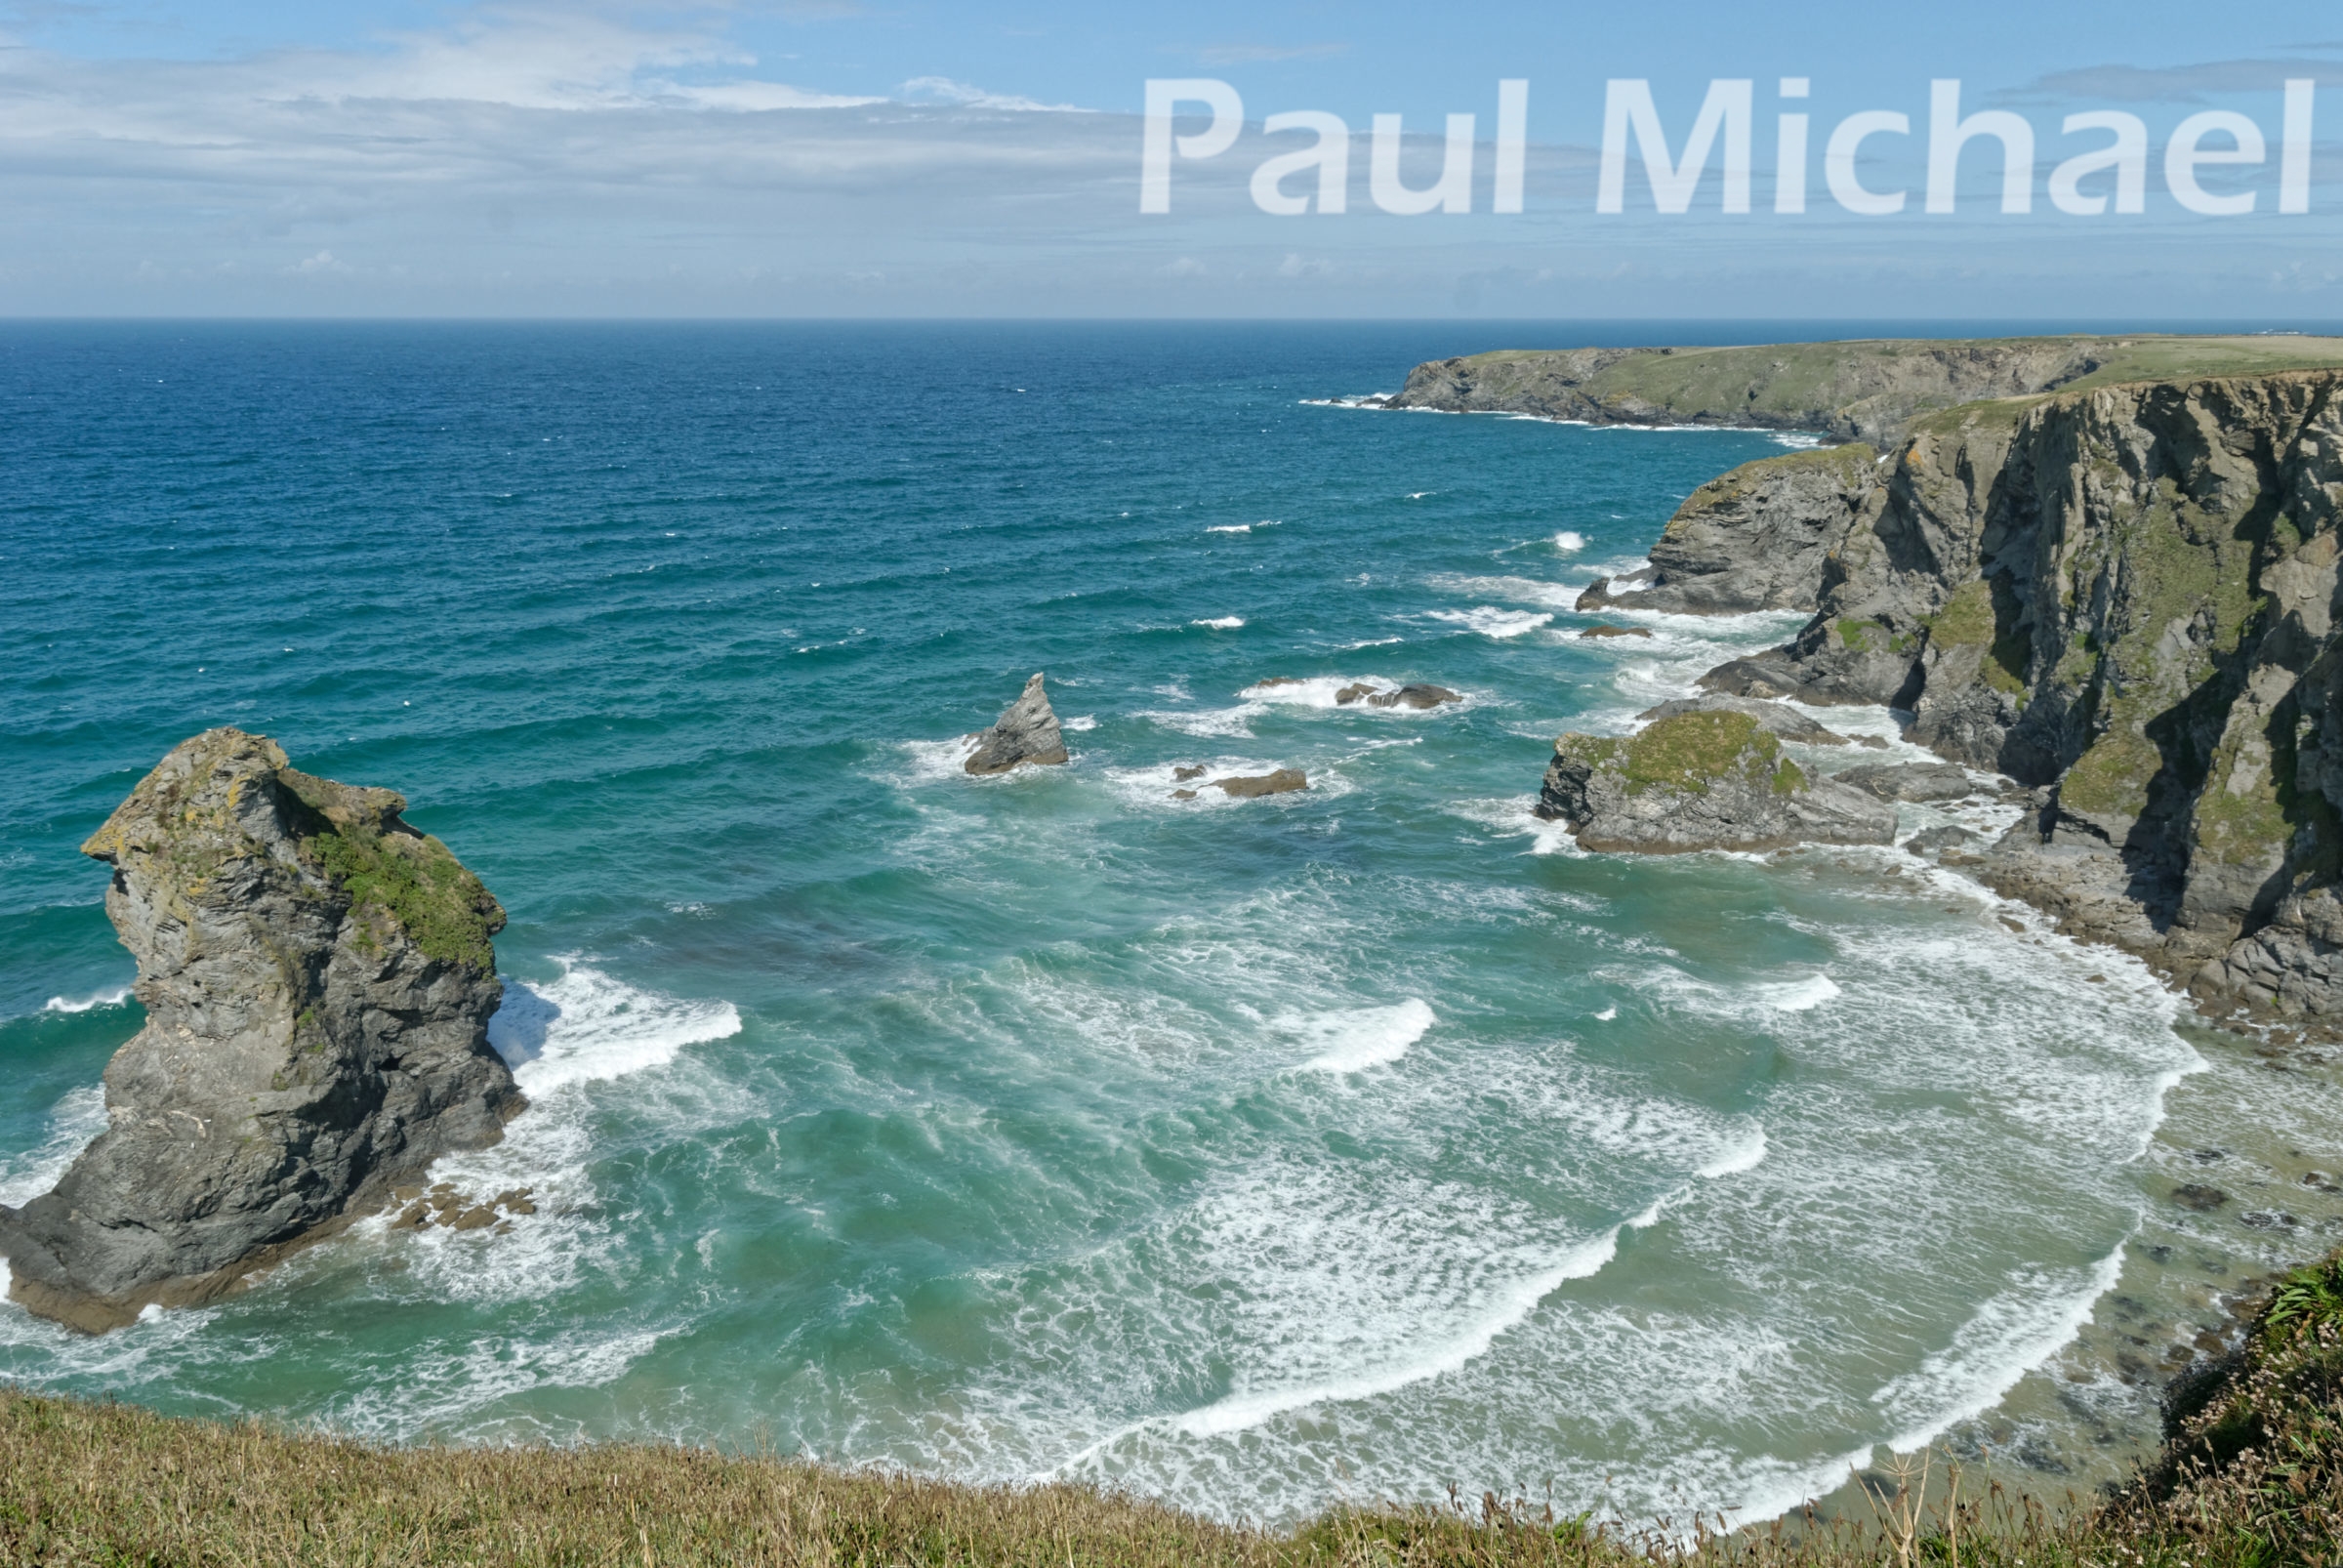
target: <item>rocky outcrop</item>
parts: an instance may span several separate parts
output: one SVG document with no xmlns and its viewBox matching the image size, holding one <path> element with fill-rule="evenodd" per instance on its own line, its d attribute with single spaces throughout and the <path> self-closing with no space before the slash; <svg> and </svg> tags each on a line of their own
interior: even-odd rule
<svg viewBox="0 0 2343 1568">
<path fill-rule="evenodd" d="M 1935 803 L 1955 801 L 1985 793 L 1969 777 L 1966 770 L 1954 763 L 1862 763 L 1832 775 L 1837 782 L 1886 801 Z"/>
<path fill-rule="evenodd" d="M 1597 580 L 1579 596 L 1574 608 L 1583 612 L 1615 607 L 1690 614 L 1725 614 L 1766 610 L 1814 610 L 1826 559 L 1877 504 L 1876 453 L 1870 445 L 1856 444 L 1801 451 L 1749 463 L 1703 486 L 1680 506 L 1650 552 L 1650 565 L 1626 576 Z"/>
<path fill-rule="evenodd" d="M 1985 855 L 1977 873 L 1997 889 L 2057 915 L 2067 931 L 2136 951 L 2220 1013 L 2236 1008 L 2343 1036 L 2343 653 L 2337 653 L 2338 524 L 2343 493 L 2343 371 L 2156 381 L 1968 405 L 1919 419 L 1856 508 L 1856 521 L 1820 562 L 1813 618 L 1788 646 L 1721 666 L 1703 680 L 1708 691 L 1807 702 L 1888 704 L 1911 714 L 1910 737 L 1953 763 L 2005 774 L 2043 792 L 2044 804 Z M 1742 535 L 1752 559 L 1772 549 L 1753 528 Z"/>
<path fill-rule="evenodd" d="M 490 939 L 505 922 L 498 903 L 441 843 L 405 825 L 398 793 L 342 785 L 294 770 L 274 742 L 233 729 L 213 729 L 173 749 L 82 848 L 113 868 L 106 912 L 137 964 L 146 1025 L 113 1056 L 104 1073 L 108 1125 L 50 1192 L 0 1216 L 12 1298 L 38 1313 L 94 1333 L 131 1321 L 145 1305 L 198 1303 L 231 1289 L 250 1272 L 380 1205 L 443 1152 L 488 1146 L 524 1102 L 485 1033 L 502 996 Z"/>
<path fill-rule="evenodd" d="M 1463 702 L 1460 694 L 1447 688 L 1427 683 L 1410 683 L 1388 692 L 1377 691 L 1362 683 L 1355 683 L 1336 692 L 1336 705 L 1346 705 L 1363 699 L 1367 706 L 1381 709 L 1401 707 L 1417 711 L 1427 711 L 1439 706 Z"/>
<path fill-rule="evenodd" d="M 2343 363 L 2343 339 L 2131 336 L 1960 340 L 1857 340 L 1824 344 L 1505 351 L 1419 364 L 1384 406 L 1460 412 L 1505 412 L 1594 424 L 1727 426 L 1814 432 L 1841 441 L 1897 442 L 1930 412 L 1973 401 L 2192 374 L 2246 375 Z"/>
<path fill-rule="evenodd" d="M 1019 697 L 1007 709 L 993 727 L 966 737 L 975 745 L 963 765 L 968 774 L 987 775 L 1009 771 L 1017 766 L 1061 764 L 1070 762 L 1058 721 L 1046 693 L 1044 673 L 1032 675 Z"/>
<path fill-rule="evenodd" d="M 1649 629 L 1622 627 L 1605 623 L 1599 623 L 1591 627 L 1583 629 L 1576 635 L 1583 640 L 1605 640 L 1624 638 L 1650 639 L 1653 635 Z M 1586 592 L 1590 594 L 1610 580 L 1600 579 Z M 1586 595 L 1583 594 L 1578 603 L 1583 605 L 1586 601 Z"/>
<path fill-rule="evenodd" d="M 1781 742 L 1747 712 L 1689 711 L 1658 720 L 1628 738 L 1566 734 L 1559 739 L 1543 782 L 1537 815 L 1565 822 L 1581 846 L 1591 850 L 1669 853 L 1707 849 L 1764 850 L 1799 844 L 1886 844 L 1893 839 L 1895 810 L 1874 798 L 1809 774 L 1782 753 Z"/>
<path fill-rule="evenodd" d="M 1232 799 L 1254 799 L 1275 794 L 1304 791 L 1309 787 L 1305 772 L 1300 769 L 1281 768 L 1264 775 L 1230 776 L 1213 780 L 1204 788 L 1217 788 Z M 1174 799 L 1188 800 L 1198 798 L 1194 788 L 1174 791 Z"/>
</svg>

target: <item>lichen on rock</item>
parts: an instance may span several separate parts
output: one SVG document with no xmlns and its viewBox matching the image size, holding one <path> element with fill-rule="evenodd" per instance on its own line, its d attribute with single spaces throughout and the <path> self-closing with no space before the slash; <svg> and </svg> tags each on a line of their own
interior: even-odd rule
<svg viewBox="0 0 2343 1568">
<path fill-rule="evenodd" d="M 138 963 L 146 1025 L 115 1053 L 104 1074 L 109 1125 L 49 1193 L 0 1214 L 0 1254 L 9 1259 L 12 1297 L 37 1312 L 93 1333 L 130 1321 L 144 1305 L 199 1303 L 381 1203 L 441 1153 L 492 1144 L 524 1102 L 485 1033 L 502 994 L 490 939 L 505 925 L 502 907 L 443 845 L 403 823 L 404 798 L 301 774 L 269 739 L 223 727 L 176 746 L 83 846 L 113 869 L 106 912 Z"/>
</svg>

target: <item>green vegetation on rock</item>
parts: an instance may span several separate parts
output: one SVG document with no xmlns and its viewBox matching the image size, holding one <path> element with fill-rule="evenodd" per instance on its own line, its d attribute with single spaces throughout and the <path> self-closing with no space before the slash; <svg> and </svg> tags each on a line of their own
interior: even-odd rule
<svg viewBox="0 0 2343 1568">
<path fill-rule="evenodd" d="M 1992 688 L 2022 698 L 2028 693 L 2024 679 L 2028 652 L 2026 638 L 2015 628 L 1999 628 L 1992 584 L 1980 579 L 1963 584 L 1926 624 L 1931 643 L 1937 647 L 1978 646 L 1988 650 L 1982 662 L 1982 675 Z"/>
<path fill-rule="evenodd" d="M 1780 755 L 1780 742 L 1747 714 L 1727 712 L 1695 712 L 1676 715 L 1651 723 L 1626 742 L 1624 771 L 1630 795 L 1655 786 L 1706 794 L 1712 781 L 1754 762 L 1770 767 Z"/>
<path fill-rule="evenodd" d="M 2060 803 L 2081 812 L 2102 815 L 2135 817 L 2146 808 L 2148 784 L 2161 766 L 2161 754 L 2126 711 L 2131 705 L 2117 700 L 2110 726 L 2060 778 Z"/>
<path fill-rule="evenodd" d="M 2250 734 L 2227 738 L 2218 751 L 2194 811 L 2198 846 L 2222 863 L 2251 865 L 2267 861 L 2283 852 L 2290 835 L 2286 807 L 2292 793 L 2281 780 L 2271 748 L 2263 737 Z"/>
<path fill-rule="evenodd" d="M 354 904 L 388 911 L 427 956 L 494 973 L 492 901 L 482 885 L 436 837 L 372 834 L 354 825 L 302 839 L 301 849 L 343 887 Z"/>
</svg>

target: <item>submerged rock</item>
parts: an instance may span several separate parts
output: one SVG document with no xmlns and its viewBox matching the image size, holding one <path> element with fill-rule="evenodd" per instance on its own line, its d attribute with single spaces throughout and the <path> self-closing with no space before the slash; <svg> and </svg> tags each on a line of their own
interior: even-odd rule
<svg viewBox="0 0 2343 1568">
<path fill-rule="evenodd" d="M 49 1193 L 0 1215 L 0 1252 L 9 1261 L 12 1298 L 37 1313 L 93 1333 L 130 1322 L 146 1304 L 193 1304 L 231 1291 L 244 1276 L 381 1204 L 442 1153 L 489 1146 L 525 1102 L 485 1034 L 502 996 L 490 939 L 506 922 L 501 906 L 442 844 L 403 823 L 404 798 L 390 790 L 350 787 L 296 771 L 268 739 L 223 727 L 182 742 L 137 787 L 82 850 L 115 868 L 106 912 L 137 964 L 147 1022 L 104 1071 L 109 1125 Z"/>
<path fill-rule="evenodd" d="M 1460 703 L 1463 699 L 1459 693 L 1429 683 L 1410 683 L 1388 692 L 1379 691 L 1372 684 L 1362 681 L 1350 683 L 1336 691 L 1335 699 L 1337 706 L 1347 706 L 1364 701 L 1367 706 L 1381 709 L 1404 707 L 1420 711 L 1451 703 Z"/>
<path fill-rule="evenodd" d="M 1978 836 L 1970 830 L 1954 824 L 1946 824 L 1916 832 L 1904 846 L 1908 852 L 1925 858 L 1931 855 L 1953 855 Z"/>
<path fill-rule="evenodd" d="M 1577 635 L 1581 640 L 1597 639 L 1637 638 L 1650 639 L 1653 635 L 1650 629 L 1624 627 L 1603 623 L 1581 630 Z M 1586 592 L 1592 594 L 1607 583 L 1609 579 L 1598 579 L 1596 584 Z M 1585 602 L 1585 596 L 1582 595 L 1582 603 Z"/>
<path fill-rule="evenodd" d="M 1463 700 L 1460 694 L 1440 686 L 1426 683 L 1406 684 L 1395 691 L 1371 695 L 1367 699 L 1369 705 L 1377 708 L 1404 707 L 1419 711 L 1431 709 L 1444 704 L 1459 703 Z"/>
<path fill-rule="evenodd" d="M 1211 786 L 1219 789 L 1232 798 L 1248 799 L 1282 793 L 1306 790 L 1308 785 L 1305 773 L 1300 769 L 1281 768 L 1265 775 L 1228 777 L 1212 781 Z"/>
<path fill-rule="evenodd" d="M 1020 765 L 1063 764 L 1070 761 L 1058 721 L 1046 693 L 1044 673 L 1032 675 L 1019 697 L 1006 710 L 994 726 L 967 737 L 978 744 L 964 763 L 966 773 L 981 775 L 1002 773 Z"/>
<path fill-rule="evenodd" d="M 1564 734 L 1546 772 L 1536 814 L 1566 823 L 1582 846 L 1592 850 L 1669 853 L 1707 849 L 1762 850 L 1801 844 L 1885 844 L 1893 839 L 1894 809 L 1867 795 L 1808 774 L 1781 753 L 1781 742 L 1747 713 L 1690 710 L 1661 719 L 1629 738 Z"/>
</svg>

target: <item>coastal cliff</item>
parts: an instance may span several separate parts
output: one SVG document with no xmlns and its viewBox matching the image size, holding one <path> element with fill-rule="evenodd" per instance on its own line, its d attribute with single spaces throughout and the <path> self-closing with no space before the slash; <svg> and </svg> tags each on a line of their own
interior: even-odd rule
<svg viewBox="0 0 2343 1568">
<path fill-rule="evenodd" d="M 404 799 L 392 791 L 349 787 L 296 771 L 273 741 L 223 727 L 175 747 L 82 848 L 113 869 L 106 913 L 137 963 L 146 1025 L 116 1052 L 103 1074 L 109 1124 L 48 1194 L 0 1213 L 0 1255 L 9 1262 L 10 1296 L 35 1312 L 94 1333 L 131 1321 L 144 1306 L 197 1303 L 380 1203 L 441 1153 L 492 1144 L 524 1102 L 485 1032 L 502 997 L 490 938 L 505 924 L 502 907 L 443 845 L 403 823 Z"/>
<path fill-rule="evenodd" d="M 1719 426 L 1814 432 L 1838 440 L 1893 445 L 1927 414 L 1966 402 L 2185 376 L 2240 376 L 2343 364 L 2343 340 L 2285 336 L 2192 337 L 2140 334 L 1971 340 L 1893 339 L 1726 347 L 1591 348 L 1561 351 L 1502 351 L 1419 364 L 1381 406 L 1455 412 L 1502 412 L 1595 424 Z"/>
<path fill-rule="evenodd" d="M 2343 1033 L 2343 653 L 2337 652 L 2338 516 L 2343 500 L 2343 369 L 2193 376 L 1973 402 L 1917 417 L 1882 459 L 1842 460 L 1818 479 L 1812 452 L 1757 461 L 1689 499 L 1637 581 L 1597 587 L 1582 604 L 1708 612 L 1811 604 L 1816 614 L 1788 645 L 1709 672 L 1710 692 L 1826 704 L 1885 704 L 1910 714 L 1909 737 L 1949 760 L 2037 787 L 2038 807 L 1969 868 L 1992 887 L 2055 915 L 2069 933 L 2137 952 L 2214 1012 L 2291 1021 L 2326 1037 Z"/>
</svg>

